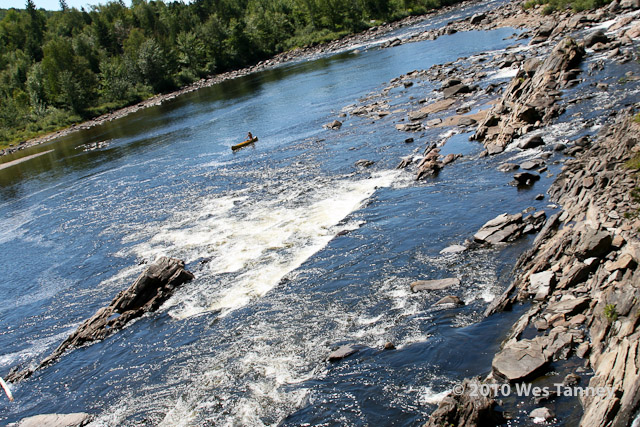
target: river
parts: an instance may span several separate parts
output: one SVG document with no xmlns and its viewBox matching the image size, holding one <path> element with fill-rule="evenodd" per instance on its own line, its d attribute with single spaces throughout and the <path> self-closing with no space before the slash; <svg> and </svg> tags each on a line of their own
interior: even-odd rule
<svg viewBox="0 0 640 427">
<path fill-rule="evenodd" d="M 526 239 L 505 247 L 477 249 L 457 255 L 439 255 L 442 248 L 463 242 L 484 223 L 502 212 L 518 212 L 530 206 L 547 209 L 548 202 L 533 200 L 553 179 L 545 175 L 535 189 L 521 190 L 506 184 L 504 174 L 495 170 L 498 160 L 478 158 L 482 145 L 468 141 L 469 133 L 454 134 L 433 128 L 411 146 L 394 126 L 397 114 L 378 120 L 351 117 L 336 132 L 322 127 L 339 116 L 343 108 L 381 90 L 397 75 L 473 55 L 498 52 L 514 43 L 512 29 L 461 33 L 380 50 L 378 41 L 334 55 L 289 64 L 203 89 L 106 124 L 30 150 L 28 154 L 54 150 L 0 171 L 0 251 L 4 252 L 0 307 L 0 376 L 17 364 L 36 365 L 71 332 L 130 283 L 158 255 L 183 258 L 197 279 L 183 286 L 158 312 L 145 316 L 106 340 L 71 352 L 55 364 L 12 386 L 16 403 L 0 399 L 0 423 L 14 422 L 29 415 L 85 411 L 95 415 L 94 426 L 139 425 L 187 426 L 192 425 L 418 425 L 426 420 L 438 398 L 464 377 L 483 374 L 519 310 L 484 319 L 481 312 L 509 281 L 514 260 L 531 243 Z M 415 182 L 411 173 L 394 169 L 401 158 L 428 140 L 449 139 L 447 147 L 466 156 L 433 179 Z M 463 282 L 456 290 L 413 294 L 408 285 L 415 279 L 454 277 Z M 414 95 L 429 96 L 433 89 L 427 81 L 418 88 L 392 90 L 390 110 L 416 108 Z M 325 361 L 330 351 L 347 342 L 363 346 L 356 355 L 333 365 Z M 438 308 L 432 304 L 452 291 L 467 303 L 463 308 Z M 243 140 L 248 130 L 259 137 L 259 143 L 233 153 L 230 146 Z M 479 5 L 432 19 L 429 27 L 479 10 Z M 369 169 L 353 166 L 359 159 L 376 161 Z M 106 141 L 105 147 L 84 151 L 84 144 Z M 390 36 L 403 35 L 426 28 L 421 24 Z M 507 81 L 509 73 L 492 77 L 494 81 Z M 381 350 L 391 340 L 398 349 Z"/>
</svg>

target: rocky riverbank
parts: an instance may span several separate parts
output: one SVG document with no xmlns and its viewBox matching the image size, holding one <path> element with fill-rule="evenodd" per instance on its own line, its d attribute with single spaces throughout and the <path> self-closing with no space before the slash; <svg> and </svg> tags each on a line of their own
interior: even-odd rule
<svg viewBox="0 0 640 427">
<path fill-rule="evenodd" d="M 581 380 L 581 374 L 589 370 L 593 373 L 588 383 L 579 385 L 587 392 L 579 401 L 584 409 L 580 426 L 614 425 L 629 426 L 637 415 L 640 393 L 639 353 L 638 349 L 640 305 L 640 271 L 637 264 L 640 259 L 639 219 L 640 203 L 636 193 L 639 183 L 640 124 L 636 118 L 637 110 L 632 108 L 619 113 L 614 123 L 602 130 L 596 139 L 574 159 L 569 160 L 549 191 L 551 198 L 562 206 L 562 212 L 547 219 L 544 231 L 539 234 L 532 248 L 520 257 L 514 282 L 488 311 L 487 316 L 521 302 L 530 303 L 530 307 L 514 326 L 500 351 L 494 357 L 490 375 L 484 380 L 488 391 L 504 390 L 501 385 L 536 381 L 545 376 L 549 392 L 544 399 L 534 399 L 533 404 L 548 403 L 531 413 L 531 418 L 553 418 L 552 401 L 558 397 L 557 384 L 562 384 L 561 390 L 578 385 Z M 463 425 L 498 425 L 486 423 L 486 412 L 498 404 L 497 400 L 474 396 L 465 388 L 463 393 L 444 400 L 427 425 L 438 425 L 445 420 Z M 571 365 L 553 364 L 572 357 L 585 361 L 575 372 Z M 462 402 L 463 412 L 455 412 L 451 407 L 451 399 Z M 503 410 L 513 415 L 520 409 L 503 404 Z M 603 394 L 590 394 L 587 390 L 601 390 Z"/>
<path fill-rule="evenodd" d="M 521 303 L 531 306 L 515 325 L 493 361 L 488 378 L 465 380 L 461 387 L 442 401 L 427 425 L 497 425 L 512 417 L 516 423 L 553 421 L 555 402 L 565 390 L 600 390 L 603 394 L 574 395 L 574 404 L 583 407 L 581 426 L 630 425 L 640 409 L 640 354 L 638 344 L 640 242 L 638 238 L 640 201 L 638 194 L 640 159 L 640 122 L 636 97 L 622 95 L 604 110 L 609 115 L 597 137 L 584 136 L 568 143 L 548 144 L 541 135 L 575 104 L 583 103 L 593 110 L 601 109 L 596 94 L 577 94 L 570 89 L 589 81 L 598 91 L 612 90 L 603 80 L 608 66 L 637 60 L 637 41 L 640 35 L 635 2 L 615 2 L 599 10 L 575 14 L 559 13 L 544 17 L 538 9 L 523 10 L 519 3 L 511 3 L 500 9 L 414 36 L 411 40 L 430 40 L 460 31 L 494 28 L 500 24 L 536 28 L 516 36 L 530 38 L 526 50 L 514 45 L 503 54 L 488 54 L 414 71 L 393 79 L 385 89 L 343 109 L 341 118 L 345 123 L 358 117 L 376 121 L 393 119 L 396 129 L 406 135 L 407 145 L 425 137 L 427 131 L 440 128 L 461 132 L 474 131 L 472 139 L 480 141 L 486 149 L 479 157 L 499 154 L 507 150 L 539 152 L 534 159 L 520 163 L 504 163 L 497 169 L 513 175 L 512 186 L 532 187 L 548 169 L 547 162 L 564 155 L 564 167 L 547 194 L 560 210 L 547 218 L 545 211 L 505 214 L 490 220 L 469 241 L 442 251 L 459 253 L 479 245 L 504 245 L 527 234 L 537 233 L 532 248 L 518 259 L 513 283 L 485 309 L 487 317 Z M 457 154 L 440 155 L 440 151 L 447 141 L 447 136 L 439 141 L 425 141 L 426 146 L 403 158 L 398 167 L 413 171 L 416 180 L 428 179 L 462 156 Z M 502 385 L 530 386 L 544 384 L 551 392 L 544 396 L 499 400 Z M 446 289 L 456 278 L 418 281 L 411 283 L 413 292 Z M 393 108 L 392 94 L 411 90 L 420 107 Z M 637 93 L 638 76 L 632 70 L 618 80 L 619 84 L 632 83 L 627 93 Z M 516 75 L 507 83 L 490 83 L 486 77 L 502 71 Z M 445 297 L 456 305 L 464 303 L 456 295 Z M 339 129 L 343 122 L 338 121 L 328 128 Z M 489 393 L 477 394 L 484 384 Z M 418 93 L 420 89 L 431 87 L 433 91 Z M 594 122 L 583 122 L 583 127 L 593 126 Z M 494 411 L 502 403 L 501 413 Z"/>
<path fill-rule="evenodd" d="M 480 395 L 466 382 L 459 393 L 445 398 L 427 425 L 498 425 L 504 416 L 513 417 L 525 407 L 538 407 L 528 415 L 536 422 L 552 421 L 554 400 L 559 397 L 558 387 L 548 387 L 552 391 L 537 399 L 502 402 L 504 413 L 494 414 L 502 385 L 527 384 L 561 385 L 561 391 L 579 385 L 587 392 L 579 396 L 584 411 L 580 426 L 629 425 L 636 419 L 640 403 L 640 362 L 638 320 L 640 316 L 638 263 L 640 259 L 638 179 L 640 144 L 640 126 L 636 105 L 621 105 L 595 139 L 583 138 L 566 154 L 576 157 L 566 161 L 562 171 L 549 190 L 550 200 L 561 206 L 561 211 L 549 217 L 534 242 L 533 247 L 519 258 L 514 282 L 488 308 L 486 314 L 491 315 L 519 303 L 530 303 L 530 308 L 517 322 L 493 361 L 490 375 L 483 381 L 494 400 Z M 544 144 L 543 140 L 523 136 L 550 123 L 565 111 L 558 103 L 562 89 L 577 84 L 575 80 L 582 71 L 579 65 L 583 56 L 605 51 L 608 55 L 595 65 L 601 70 L 607 67 L 607 61 L 627 61 L 638 35 L 638 28 L 628 16 L 608 27 L 608 35 L 596 28 L 580 40 L 565 37 L 575 35 L 574 29 L 616 18 L 618 4 L 614 3 L 605 9 L 571 17 L 567 24 L 561 16 L 552 16 L 558 24 L 552 32 L 560 40 L 546 57 L 514 57 L 520 64 L 518 73 L 476 129 L 475 138 L 484 142 L 488 154 L 498 154 L 519 137 L 523 151 Z M 476 236 L 476 241 L 495 237 L 496 242 L 505 242 L 518 237 L 523 227 L 520 213 L 490 220 Z M 515 174 L 516 185 L 531 185 L 540 176 Z M 582 367 L 560 362 L 571 358 L 583 359 Z M 519 165 L 504 165 L 504 171 L 514 170 Z M 545 170 L 542 162 L 531 167 Z M 540 36 L 536 35 L 530 44 L 537 44 Z M 588 393 L 599 389 L 607 394 Z M 550 37 L 548 30 L 538 30 Z"/>
</svg>

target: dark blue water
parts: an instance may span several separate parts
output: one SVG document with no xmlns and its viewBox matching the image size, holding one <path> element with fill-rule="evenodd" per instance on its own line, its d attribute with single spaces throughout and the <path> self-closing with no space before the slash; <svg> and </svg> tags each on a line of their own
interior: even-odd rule
<svg viewBox="0 0 640 427">
<path fill-rule="evenodd" d="M 463 242 L 488 220 L 503 212 L 515 213 L 529 206 L 544 208 L 547 202 L 533 200 L 537 189 L 517 190 L 494 166 L 519 154 L 509 152 L 496 159 L 476 158 L 482 147 L 468 141 L 469 134 L 446 134 L 447 129 L 428 130 L 411 146 L 394 124 L 411 109 L 420 108 L 416 99 L 433 96 L 431 83 L 419 80 L 414 88 L 392 90 L 387 100 L 394 113 L 379 120 L 348 116 L 338 132 L 321 128 L 362 97 L 378 93 L 401 73 L 507 47 L 512 30 L 462 33 L 383 50 L 373 48 L 292 64 L 208 88 L 34 150 L 56 151 L 0 171 L 0 248 L 3 254 L 0 311 L 0 376 L 17 364 L 36 365 L 85 319 L 106 304 L 160 254 L 183 258 L 196 276 L 160 309 L 102 342 L 73 351 L 27 380 L 11 386 L 17 402 L 0 399 L 0 424 L 41 413 L 85 411 L 96 415 L 95 425 L 417 425 L 426 420 L 439 396 L 465 376 L 485 374 L 493 354 L 518 312 L 482 319 L 481 312 L 509 281 L 514 258 L 529 244 L 527 240 L 502 248 L 472 250 L 458 255 L 440 256 L 442 248 Z M 449 138 L 445 149 L 465 156 L 430 180 L 415 183 L 412 173 L 394 169 L 401 157 L 423 149 L 425 143 Z M 413 280 L 456 276 L 462 281 L 459 287 L 440 292 L 412 294 L 408 286 Z M 340 363 L 327 364 L 326 355 L 345 342 L 363 346 L 359 353 Z M 440 308 L 432 304 L 447 294 L 459 295 L 467 304 L 460 308 Z M 259 143 L 232 154 L 230 146 L 243 140 L 247 130 L 260 137 Z M 83 152 L 82 144 L 105 140 L 106 148 Z M 368 169 L 353 166 L 360 158 L 376 162 Z M 398 350 L 382 351 L 386 341 L 394 342 Z M 545 189 L 552 178 L 545 176 L 537 186 Z"/>
</svg>

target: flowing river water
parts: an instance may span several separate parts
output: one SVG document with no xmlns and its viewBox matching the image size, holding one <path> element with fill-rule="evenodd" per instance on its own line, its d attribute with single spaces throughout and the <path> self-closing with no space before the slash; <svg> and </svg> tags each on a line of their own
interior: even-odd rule
<svg viewBox="0 0 640 427">
<path fill-rule="evenodd" d="M 15 403 L 0 399 L 0 425 L 41 413 L 88 412 L 95 415 L 93 426 L 140 425 L 184 426 L 197 425 L 418 425 L 426 420 L 438 399 L 463 377 L 486 374 L 492 357 L 519 311 L 483 318 L 482 311 L 510 280 L 513 262 L 530 242 L 525 239 L 505 247 L 478 249 L 455 255 L 440 255 L 442 248 L 465 241 L 486 221 L 504 212 L 514 213 L 530 206 L 548 209 L 548 202 L 533 200 L 554 178 L 544 175 L 534 189 L 519 190 L 506 184 L 505 175 L 494 168 L 500 161 L 521 156 L 516 150 L 493 159 L 478 158 L 482 145 L 440 129 L 429 130 L 422 141 L 449 138 L 445 150 L 466 155 L 435 178 L 415 183 L 413 173 L 394 169 L 400 159 L 414 149 L 395 128 L 393 116 L 375 121 L 353 117 L 335 132 L 321 126 L 339 116 L 341 109 L 382 88 L 397 75 L 473 55 L 497 53 L 514 43 L 512 28 L 492 31 L 461 33 L 380 50 L 379 41 L 338 54 L 285 65 L 188 94 L 166 103 L 34 149 L 27 154 L 54 150 L 0 171 L 0 249 L 3 255 L 0 309 L 0 376 L 17 364 L 36 365 L 84 320 L 129 285 L 150 261 L 163 254 L 184 259 L 197 278 L 184 286 L 161 308 L 101 342 L 70 352 L 57 363 L 12 386 Z M 417 108 L 415 96 L 429 96 L 433 89 L 427 81 L 420 88 L 396 89 L 390 93 L 390 109 Z M 416 279 L 460 277 L 460 287 L 432 293 L 411 293 L 409 283 Z M 347 342 L 363 346 L 359 353 L 335 365 L 325 361 L 330 351 Z M 435 27 L 477 11 L 478 5 L 432 19 L 428 24 Z M 453 292 L 467 303 L 461 308 L 438 308 L 432 303 Z M 234 153 L 229 149 L 249 132 L 259 136 L 259 143 Z M 558 124 L 556 134 L 580 134 L 568 124 Z M 82 150 L 83 144 L 106 141 L 108 145 L 91 151 Z M 487 82 L 507 81 L 511 73 L 489 75 Z M 369 169 L 353 166 L 360 158 L 376 161 Z M 390 36 L 424 30 L 424 23 Z M 396 351 L 381 350 L 387 340 L 396 344 Z"/>
</svg>

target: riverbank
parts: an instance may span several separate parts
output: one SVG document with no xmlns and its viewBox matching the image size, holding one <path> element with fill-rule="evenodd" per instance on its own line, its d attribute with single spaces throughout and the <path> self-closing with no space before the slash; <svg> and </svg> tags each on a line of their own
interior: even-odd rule
<svg viewBox="0 0 640 427">
<path fill-rule="evenodd" d="M 472 137 L 486 147 L 480 157 L 519 152 L 535 158 L 521 163 L 503 163 L 498 169 L 513 176 L 512 185 L 530 190 L 553 163 L 565 164 L 548 192 L 552 216 L 540 211 L 506 213 L 488 221 L 471 240 L 445 249 L 443 253 L 463 253 L 480 245 L 503 245 L 536 232 L 533 248 L 522 255 L 515 266 L 515 280 L 485 310 L 488 317 L 522 303 L 531 306 L 517 322 L 495 356 L 487 379 L 467 379 L 442 401 L 427 425 L 498 425 L 509 419 L 518 424 L 553 421 L 565 424 L 564 413 L 577 411 L 581 426 L 628 425 L 636 418 L 640 400 L 638 362 L 639 275 L 637 267 L 640 256 L 639 184 L 640 158 L 639 122 L 637 98 L 639 77 L 631 70 L 611 84 L 611 69 L 638 60 L 634 51 L 640 32 L 635 5 L 614 3 L 596 11 L 576 14 L 558 13 L 546 16 L 511 3 L 497 11 L 450 23 L 443 28 L 413 37 L 420 40 L 433 40 L 441 35 L 520 22 L 537 29 L 519 34 L 517 39 L 530 38 L 527 48 L 515 44 L 504 54 L 467 58 L 400 76 L 381 92 L 363 99 L 361 103 L 342 109 L 345 123 L 357 116 L 375 119 L 395 117 L 396 129 L 411 136 L 404 141 L 409 144 L 424 136 L 424 131 L 435 128 L 450 129 L 452 133 L 475 131 Z M 430 179 L 446 167 L 453 167 L 462 154 L 441 154 L 447 147 L 447 139 L 432 141 L 402 159 L 398 167 L 415 174 L 415 180 Z M 576 104 L 602 113 L 600 120 L 584 119 L 581 128 L 604 126 L 598 134 L 551 145 L 543 139 L 547 128 L 565 117 L 568 109 L 580 121 L 581 113 L 575 111 Z M 413 92 L 423 106 L 412 111 L 389 111 L 390 92 L 402 89 Z M 456 277 L 441 280 L 419 281 L 410 284 L 414 292 L 451 288 L 461 283 Z M 515 395 L 516 385 L 521 389 L 534 386 L 550 391 L 544 396 Z M 488 75 L 514 75 L 508 85 L 487 83 Z M 449 295 L 435 304 L 454 307 L 464 303 L 458 295 Z M 573 393 L 577 386 L 583 390 L 601 390 L 609 395 Z M 437 88 L 433 93 L 417 93 L 426 81 Z M 595 90 L 575 93 L 572 89 L 586 84 Z M 602 91 L 610 95 L 607 105 L 601 105 Z M 500 405 L 504 409 L 499 413 L 493 409 Z"/>
<path fill-rule="evenodd" d="M 618 2 L 597 11 L 573 15 L 557 14 L 539 18 L 529 46 L 548 44 L 547 49 L 528 48 L 503 59 L 507 67 L 515 66 L 518 70 L 500 98 L 494 100 L 480 115 L 463 122 L 465 109 L 447 112 L 458 119 L 448 123 L 477 127 L 474 136 L 486 146 L 485 155 L 497 155 L 506 150 L 542 150 L 535 161 L 500 166 L 506 172 L 527 171 L 514 174 L 513 185 L 531 187 L 547 169 L 546 160 L 562 151 L 569 157 L 549 190 L 550 200 L 561 208 L 547 219 L 530 249 L 519 258 L 514 282 L 486 310 L 487 317 L 523 302 L 531 307 L 517 322 L 493 361 L 490 374 L 485 380 L 468 379 L 441 402 L 427 425 L 497 425 L 511 418 L 515 423 L 540 422 L 567 422 L 555 417 L 558 408 L 581 404 L 584 411 L 580 419 L 580 426 L 627 425 L 637 419 L 640 380 L 638 347 L 639 275 L 637 266 L 640 259 L 638 180 L 640 143 L 636 96 L 638 76 L 630 71 L 617 84 L 632 83 L 614 104 L 603 108 L 609 117 L 596 137 L 582 137 L 568 145 L 547 146 L 539 135 L 577 102 L 599 109 L 596 93 L 563 100 L 564 92 L 586 81 L 601 91 L 617 91 L 603 80 L 612 64 L 622 64 L 637 59 L 633 49 L 640 33 L 631 4 L 622 11 Z M 458 70 L 451 64 L 422 74 L 442 83 L 443 109 L 461 107 L 456 97 L 467 96 L 466 102 L 489 89 L 476 87 L 481 69 Z M 473 244 L 504 244 L 532 231 L 534 214 L 524 220 L 520 213 L 493 218 L 474 236 Z M 438 154 L 439 146 L 428 146 L 423 156 L 403 158 L 402 168 L 416 163 L 416 179 L 435 174 L 450 162 Z M 427 106 L 409 115 L 409 123 L 398 125 L 399 130 L 416 132 L 427 126 L 443 126 L 442 118 L 423 123 L 429 114 L 441 109 Z M 504 391 L 516 391 L 515 387 L 538 386 L 545 394 L 515 396 Z M 605 390 L 608 398 L 601 394 L 589 394 L 588 390 Z M 582 393 L 562 393 L 579 388 Z M 447 26 L 455 31 L 460 23 Z M 503 413 L 493 410 L 501 404 Z"/>
</svg>

